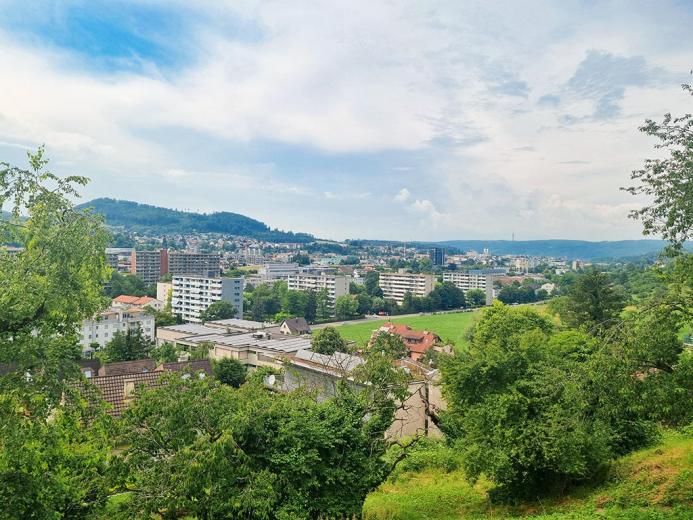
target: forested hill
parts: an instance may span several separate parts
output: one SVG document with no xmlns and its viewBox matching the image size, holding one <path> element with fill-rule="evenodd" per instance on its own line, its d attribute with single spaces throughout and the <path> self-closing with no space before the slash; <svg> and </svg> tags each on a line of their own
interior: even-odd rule
<svg viewBox="0 0 693 520">
<path fill-rule="evenodd" d="M 246 236 L 258 239 L 279 242 L 309 242 L 315 239 L 310 234 L 288 232 L 272 229 L 262 222 L 239 214 L 228 212 L 220 212 L 205 214 L 181 211 L 123 200 L 118 200 L 107 198 L 98 198 L 79 206 L 80 208 L 91 207 L 104 216 L 107 225 L 123 227 L 127 229 L 141 232 L 145 231 L 164 234 L 169 233 L 220 233 L 232 235 Z"/>
</svg>

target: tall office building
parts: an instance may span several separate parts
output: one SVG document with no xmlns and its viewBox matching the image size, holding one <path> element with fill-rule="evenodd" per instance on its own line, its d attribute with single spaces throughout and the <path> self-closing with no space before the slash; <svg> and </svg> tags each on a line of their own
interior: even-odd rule
<svg viewBox="0 0 693 520">
<path fill-rule="evenodd" d="M 182 275 L 196 276 L 210 278 L 218 278 L 220 275 L 220 255 L 217 253 L 196 253 L 180 251 L 171 251 L 169 254 L 169 261 L 168 270 L 173 276 Z"/>
<path fill-rule="evenodd" d="M 243 299 L 244 277 L 232 278 L 212 278 L 181 275 L 172 276 L 172 295 L 171 304 L 173 314 L 180 315 L 185 322 L 201 323 L 200 314 L 213 303 L 219 301 L 225 301 L 233 305 L 237 312 L 235 317 L 242 318 L 243 314 Z"/>
<path fill-rule="evenodd" d="M 442 248 L 435 247 L 429 250 L 429 257 L 434 266 L 440 266 L 444 265 L 445 257 L 444 252 Z"/>
<path fill-rule="evenodd" d="M 434 289 L 435 277 L 430 274 L 398 273 L 380 273 L 379 278 L 379 285 L 383 292 L 383 297 L 395 300 L 399 304 L 403 303 L 405 293 L 410 293 L 414 296 L 421 297 L 425 297 Z"/>
</svg>

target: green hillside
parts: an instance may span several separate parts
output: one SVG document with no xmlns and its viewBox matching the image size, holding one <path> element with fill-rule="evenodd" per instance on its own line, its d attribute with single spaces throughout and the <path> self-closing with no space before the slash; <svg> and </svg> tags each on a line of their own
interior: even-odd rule
<svg viewBox="0 0 693 520">
<path fill-rule="evenodd" d="M 269 228 L 266 224 L 254 219 L 239 214 L 228 212 L 220 212 L 205 214 L 181 211 L 128 201 L 105 198 L 98 198 L 79 206 L 79 208 L 92 207 L 98 213 L 103 215 L 108 225 L 115 226 L 137 231 L 144 231 L 163 234 L 168 233 L 220 233 L 224 234 L 246 236 L 258 239 L 280 242 L 308 242 L 314 239 L 310 234 L 287 232 Z"/>
<path fill-rule="evenodd" d="M 548 498 L 539 503 L 523 504 L 515 507 L 494 505 L 489 502 L 486 493 L 490 486 L 487 481 L 480 481 L 472 486 L 466 480 L 452 449 L 439 446 L 414 457 L 408 471 L 399 472 L 368 497 L 365 504 L 364 520 L 449 520 L 483 518 L 529 518 L 539 520 L 584 520 L 597 518 L 618 519 L 688 519 L 693 517 L 693 436 L 668 432 L 660 445 L 628 455 L 612 464 L 601 483 L 580 487 L 561 497 Z M 417 468 L 417 459 L 422 462 Z"/>
</svg>

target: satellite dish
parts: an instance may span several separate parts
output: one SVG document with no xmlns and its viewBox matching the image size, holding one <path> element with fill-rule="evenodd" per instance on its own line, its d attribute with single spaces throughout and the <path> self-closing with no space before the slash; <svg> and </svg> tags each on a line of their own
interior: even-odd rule
<svg viewBox="0 0 693 520">
<path fill-rule="evenodd" d="M 276 378 L 274 374 L 272 374 L 267 377 L 267 384 L 272 387 L 274 386 L 276 382 Z"/>
</svg>

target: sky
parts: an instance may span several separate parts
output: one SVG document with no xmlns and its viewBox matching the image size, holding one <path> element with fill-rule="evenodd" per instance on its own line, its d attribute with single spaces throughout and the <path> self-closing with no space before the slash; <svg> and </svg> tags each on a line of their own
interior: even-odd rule
<svg viewBox="0 0 693 520">
<path fill-rule="evenodd" d="M 641 226 L 626 215 L 644 202 L 620 190 L 646 157 L 656 157 L 652 139 L 637 131 L 645 119 L 693 111 L 679 84 L 693 79 L 693 2 L 561 1 L 297 1 L 60 1 L 0 1 L 0 161 L 26 165 L 26 152 L 44 143 L 54 173 L 86 175 L 91 179 L 82 198 L 110 197 L 193 211 L 232 211 L 256 218 L 275 228 L 306 232 L 329 239 L 359 238 L 408 240 L 501 239 L 564 239 L 609 240 L 640 238 Z"/>
</svg>

